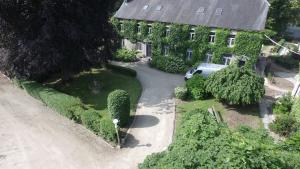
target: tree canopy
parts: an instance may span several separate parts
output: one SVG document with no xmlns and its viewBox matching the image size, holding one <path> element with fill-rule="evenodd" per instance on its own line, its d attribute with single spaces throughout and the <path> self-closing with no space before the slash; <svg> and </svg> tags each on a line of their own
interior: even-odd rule
<svg viewBox="0 0 300 169">
<path fill-rule="evenodd" d="M 240 105 L 247 105 L 256 103 L 261 100 L 265 93 L 264 84 L 264 78 L 260 77 L 254 72 L 250 69 L 246 67 L 237 67 L 236 65 L 232 65 L 215 73 L 208 77 L 206 86 L 208 92 L 212 93 L 213 96 L 221 100 L 231 104 Z"/>
<path fill-rule="evenodd" d="M 242 127 L 237 131 L 230 131 L 227 126 L 217 123 L 213 116 L 207 111 L 198 109 L 184 114 L 179 125 L 174 142 L 169 146 L 168 150 L 161 153 L 156 153 L 149 156 L 145 159 L 144 163 L 139 165 L 139 169 L 185 169 L 208 168 L 237 168 L 241 169 L 284 168 L 296 168 L 300 166 L 299 155 L 298 149 L 293 152 L 285 151 L 284 147 L 296 144 L 295 143 L 296 137 L 287 144 L 282 144 L 278 145 L 274 143 L 265 130 L 254 130 L 247 127 Z"/>
<path fill-rule="evenodd" d="M 0 69 L 8 75 L 13 76 L 23 76 L 35 79 L 40 79 L 54 72 L 60 72 L 67 75 L 84 67 L 94 63 L 105 61 L 110 55 L 110 46 L 113 33 L 108 21 L 109 14 L 114 7 L 115 0 L 92 0 L 88 1 L 80 0 L 45 0 L 41 1 L 33 0 L 12 0 L 10 1 L 0 0 Z"/>
</svg>

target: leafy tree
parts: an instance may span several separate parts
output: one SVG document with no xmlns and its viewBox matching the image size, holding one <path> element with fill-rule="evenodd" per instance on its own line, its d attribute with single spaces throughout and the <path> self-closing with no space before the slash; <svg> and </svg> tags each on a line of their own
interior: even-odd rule
<svg viewBox="0 0 300 169">
<path fill-rule="evenodd" d="M 7 74 L 11 76 L 23 76 L 39 80 L 54 72 L 61 72 L 67 80 L 71 73 L 94 63 L 103 62 L 111 55 L 110 46 L 113 35 L 110 26 L 108 22 L 109 12 L 113 7 L 115 0 L 92 0 L 87 2 L 83 0 L 45 0 L 41 1 L 31 0 L 16 0 L 6 1 L 2 0 L 0 3 L 0 33 L 1 37 L 0 42 L 0 69 Z"/>
<path fill-rule="evenodd" d="M 286 29 L 291 19 L 291 0 L 269 0 L 269 2 L 271 5 L 269 11 L 267 23 L 267 28 L 272 30 L 282 35 Z"/>
<path fill-rule="evenodd" d="M 239 67 L 232 65 L 209 76 L 207 82 L 206 88 L 208 92 L 212 93 L 212 95 L 218 99 L 225 101 L 231 104 L 240 105 L 247 105 L 256 103 L 260 101 L 265 94 L 264 83 L 264 79 L 255 74 L 252 70 L 245 67 Z"/>
<path fill-rule="evenodd" d="M 236 131 L 230 131 L 227 126 L 217 123 L 213 116 L 207 111 L 198 109 L 184 114 L 179 125 L 174 142 L 169 146 L 168 150 L 161 153 L 152 154 L 145 159 L 144 163 L 139 165 L 139 169 L 163 169 L 167 168 L 178 169 L 214 168 L 240 168 L 244 169 L 261 168 L 295 168 L 295 166 L 300 164 L 296 160 L 291 163 L 288 159 L 282 160 L 283 155 L 277 152 L 275 153 L 277 146 L 268 136 L 266 132 L 261 130 L 257 131 L 249 128 L 244 127 Z M 286 154 L 293 157 L 291 153 Z"/>
</svg>

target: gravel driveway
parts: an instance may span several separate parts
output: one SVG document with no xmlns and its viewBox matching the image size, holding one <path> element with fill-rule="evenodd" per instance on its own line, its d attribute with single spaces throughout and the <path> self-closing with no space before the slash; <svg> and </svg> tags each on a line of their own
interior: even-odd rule
<svg viewBox="0 0 300 169">
<path fill-rule="evenodd" d="M 136 168 L 138 163 L 142 162 L 146 156 L 154 152 L 159 152 L 165 149 L 171 143 L 174 128 L 175 108 L 172 96 L 173 89 L 178 85 L 183 83 L 182 76 L 164 73 L 150 68 L 145 64 L 141 63 L 125 65 L 133 68 L 138 71 L 138 77 L 143 86 L 143 91 L 137 111 L 136 118 L 129 133 L 126 145 L 122 150 L 113 149 L 100 138 L 96 136 L 83 127 L 63 117 L 44 106 L 43 104 L 29 96 L 23 91 L 13 86 L 7 79 L 0 75 L 0 168 L 3 169 L 132 169 Z"/>
</svg>

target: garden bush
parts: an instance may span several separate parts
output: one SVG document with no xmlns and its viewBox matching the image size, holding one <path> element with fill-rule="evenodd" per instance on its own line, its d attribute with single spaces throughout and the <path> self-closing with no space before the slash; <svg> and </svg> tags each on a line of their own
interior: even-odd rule
<svg viewBox="0 0 300 169">
<path fill-rule="evenodd" d="M 160 70 L 171 73 L 182 73 L 186 71 L 185 61 L 180 58 L 171 56 L 156 56 L 154 57 L 153 57 L 151 62 L 150 65 L 151 66 Z"/>
<path fill-rule="evenodd" d="M 293 58 L 292 55 L 283 56 L 275 55 L 276 56 L 271 56 L 271 59 L 277 64 L 287 69 L 298 69 L 299 67 L 299 61 Z"/>
<path fill-rule="evenodd" d="M 186 87 L 176 87 L 175 90 L 175 96 L 177 99 L 184 100 L 187 98 L 187 92 L 188 92 Z"/>
<path fill-rule="evenodd" d="M 106 64 L 106 68 L 111 70 L 117 73 L 123 74 L 126 75 L 133 77 L 136 77 L 137 76 L 137 72 L 135 70 L 128 68 L 115 65 L 110 64 Z"/>
<path fill-rule="evenodd" d="M 193 77 L 186 82 L 186 86 L 188 90 L 188 92 L 192 99 L 199 100 L 203 99 L 205 98 L 207 94 L 206 90 L 205 79 L 203 76 L 196 74 Z"/>
<path fill-rule="evenodd" d="M 108 99 L 107 97 L 108 110 L 111 115 L 111 116 L 114 120 L 116 118 L 120 120 L 120 125 L 121 127 L 125 126 L 128 122 L 130 117 L 130 99 L 129 95 L 126 91 L 122 90 L 115 90 L 109 94 Z"/>
<path fill-rule="evenodd" d="M 207 80 L 206 87 L 207 91 L 211 93 L 215 97 L 230 104 L 237 105 L 248 105 L 256 103 L 260 101 L 263 97 L 265 93 L 264 82 L 264 78 L 259 76 L 252 70 L 248 68 L 244 67 L 238 67 L 232 64 L 231 66 L 216 72 L 209 76 Z"/>
<path fill-rule="evenodd" d="M 276 101 L 273 105 L 273 112 L 277 114 L 289 114 L 291 111 L 293 103 L 293 99 L 291 95 L 291 93 L 289 93 L 284 95 Z"/>
<path fill-rule="evenodd" d="M 138 53 L 138 52 L 134 50 L 130 50 L 123 48 L 122 49 L 118 49 L 116 52 L 115 57 L 116 60 L 126 62 L 133 62 L 137 61 L 137 57 L 136 57 Z"/>
<path fill-rule="evenodd" d="M 275 121 L 274 122 L 270 124 L 270 129 L 274 132 L 280 135 L 285 137 L 289 136 L 299 128 L 299 124 L 293 116 L 289 115 L 279 115 L 281 116 L 277 116 Z"/>
<path fill-rule="evenodd" d="M 277 152 L 274 153 L 277 149 L 276 145 L 265 131 L 257 131 L 250 128 L 243 129 L 243 132 L 231 131 L 227 126 L 217 123 L 214 117 L 208 111 L 198 109 L 183 114 L 181 118 L 180 123 L 173 142 L 166 151 L 148 156 L 143 163 L 139 165 L 139 169 L 185 169 L 208 168 L 235 168 L 241 168 L 245 169 L 258 168 L 294 168 L 294 166 L 299 165 L 300 162 L 295 162 L 295 164 L 291 164 L 289 160 L 282 160 L 283 156 L 290 155 L 287 151 L 284 155 Z"/>
<path fill-rule="evenodd" d="M 292 111 L 291 112 L 294 117 L 295 115 L 296 120 L 300 123 L 300 98 L 299 98 L 295 100 L 293 106 L 292 107 Z"/>
<path fill-rule="evenodd" d="M 87 110 L 79 99 L 69 95 L 65 94 L 53 89 L 39 83 L 33 81 L 19 80 L 20 85 L 28 94 L 37 99 L 40 100 L 50 108 L 61 114 L 66 117 L 84 125 L 85 126 L 96 134 L 101 136 L 105 139 L 112 142 L 116 142 L 116 137 L 115 133 L 114 126 L 111 119 L 104 119 L 98 114 L 96 110 L 92 109 Z"/>
</svg>

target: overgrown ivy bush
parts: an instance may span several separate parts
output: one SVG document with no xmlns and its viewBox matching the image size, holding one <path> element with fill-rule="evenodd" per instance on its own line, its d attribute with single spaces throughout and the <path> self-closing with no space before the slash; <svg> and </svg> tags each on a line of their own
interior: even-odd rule
<svg viewBox="0 0 300 169">
<path fill-rule="evenodd" d="M 160 153 L 153 154 L 147 157 L 143 163 L 139 165 L 139 169 L 185 169 L 208 168 L 236 168 L 250 169 L 255 168 L 295 168 L 300 164 L 299 160 L 292 161 L 297 155 L 296 153 L 292 153 L 284 150 L 278 152 L 278 147 L 266 133 L 260 130 L 258 131 L 248 128 L 243 128 L 243 131 L 231 131 L 227 126 L 217 123 L 214 117 L 206 110 L 197 109 L 183 114 L 173 143 L 169 146 L 168 150 Z M 286 158 L 287 155 L 291 158 Z"/>
<path fill-rule="evenodd" d="M 184 62 L 181 58 L 169 56 L 168 57 L 162 56 L 155 56 L 154 58 L 153 56 L 151 63 L 150 61 L 150 66 L 166 72 L 173 73 L 183 73 L 187 70 L 186 66 Z"/>
<path fill-rule="evenodd" d="M 207 95 L 206 89 L 206 85 L 205 78 L 202 76 L 198 74 L 196 74 L 186 82 L 186 86 L 188 90 L 188 93 L 192 99 L 196 100 L 200 100 L 205 99 L 205 98 Z"/>
<path fill-rule="evenodd" d="M 207 80 L 207 84 L 206 88 L 208 92 L 209 92 L 215 97 L 230 104 L 239 105 L 248 105 L 256 103 L 260 101 L 263 97 L 265 93 L 264 84 L 264 79 L 251 70 L 245 67 L 238 67 L 232 64 L 231 66 L 216 72 L 209 76 Z"/>
<path fill-rule="evenodd" d="M 119 119 L 120 121 L 120 126 L 123 127 L 129 122 L 130 118 L 130 98 L 128 92 L 127 92 L 123 90 L 116 90 L 112 92 L 111 92 L 108 97 L 107 100 L 108 110 L 111 115 L 112 119 Z"/>
<path fill-rule="evenodd" d="M 284 115 L 277 116 L 274 122 L 270 124 L 270 129 L 274 132 L 282 136 L 286 137 L 290 136 L 290 135 L 298 130 L 300 125 L 299 124 L 296 120 L 292 115 L 288 115 L 282 114 Z"/>
<path fill-rule="evenodd" d="M 295 100 L 293 105 L 292 108 L 292 113 L 291 111 L 292 114 L 300 124 L 300 98 L 299 98 Z"/>
<path fill-rule="evenodd" d="M 130 50 L 123 48 L 122 49 L 118 49 L 116 52 L 115 57 L 116 60 L 126 62 L 134 62 L 138 60 L 137 57 L 138 52 L 135 50 Z"/>
<path fill-rule="evenodd" d="M 184 85 L 183 87 L 181 86 L 177 87 L 174 89 L 175 96 L 177 99 L 184 100 L 187 98 L 188 91 L 186 87 Z"/>
<path fill-rule="evenodd" d="M 291 93 L 289 93 L 284 95 L 276 101 L 273 105 L 273 112 L 277 114 L 290 114 L 292 108 L 293 102 L 294 101 L 291 95 Z"/>
</svg>

